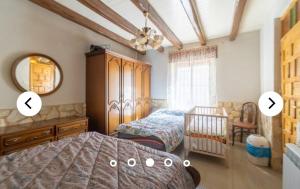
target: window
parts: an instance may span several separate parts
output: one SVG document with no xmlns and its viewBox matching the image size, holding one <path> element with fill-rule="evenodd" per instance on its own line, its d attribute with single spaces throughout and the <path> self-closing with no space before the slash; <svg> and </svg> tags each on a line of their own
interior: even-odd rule
<svg viewBox="0 0 300 189">
<path fill-rule="evenodd" d="M 216 78 L 215 70 L 216 52 L 216 47 L 205 47 L 207 48 L 195 49 L 189 51 L 172 54 L 170 54 L 169 77 L 169 83 L 168 96 L 169 104 L 171 108 L 180 109 L 189 109 L 197 105 L 204 106 L 211 106 L 216 105 L 216 86 L 215 82 Z"/>
</svg>

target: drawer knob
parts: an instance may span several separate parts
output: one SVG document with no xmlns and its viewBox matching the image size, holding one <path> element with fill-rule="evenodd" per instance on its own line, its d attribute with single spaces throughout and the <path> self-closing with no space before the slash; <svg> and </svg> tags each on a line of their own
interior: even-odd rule
<svg viewBox="0 0 300 189">
<path fill-rule="evenodd" d="M 50 131 L 45 131 L 41 134 L 44 136 L 51 134 L 50 133 Z"/>
</svg>

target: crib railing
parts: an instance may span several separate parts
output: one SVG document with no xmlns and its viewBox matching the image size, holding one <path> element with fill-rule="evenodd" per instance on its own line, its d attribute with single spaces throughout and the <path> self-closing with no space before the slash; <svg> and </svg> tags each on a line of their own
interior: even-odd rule
<svg viewBox="0 0 300 189">
<path fill-rule="evenodd" d="M 226 158 L 228 145 L 228 134 L 227 127 L 228 117 L 226 112 L 224 108 L 212 107 L 207 107 L 197 106 L 185 114 L 185 139 L 184 139 L 186 155 L 191 151 L 205 154 L 219 157 Z"/>
</svg>

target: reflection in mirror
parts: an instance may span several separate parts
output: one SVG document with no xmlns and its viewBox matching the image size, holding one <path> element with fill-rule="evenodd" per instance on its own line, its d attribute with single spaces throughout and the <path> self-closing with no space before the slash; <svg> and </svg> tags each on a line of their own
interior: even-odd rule
<svg viewBox="0 0 300 189">
<path fill-rule="evenodd" d="M 47 56 L 38 54 L 33 54 L 20 59 L 14 64 L 12 72 L 14 82 L 16 83 L 17 87 L 23 91 L 33 91 L 40 95 L 44 95 L 49 94 L 55 91 L 60 85 L 62 81 L 62 73 L 60 68 L 58 64 L 54 60 Z"/>
</svg>

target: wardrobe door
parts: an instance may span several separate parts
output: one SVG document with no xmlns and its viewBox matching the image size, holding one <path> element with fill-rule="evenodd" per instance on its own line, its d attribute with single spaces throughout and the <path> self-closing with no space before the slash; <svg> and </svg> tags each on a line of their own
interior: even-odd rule
<svg viewBox="0 0 300 189">
<path fill-rule="evenodd" d="M 142 78 L 143 68 L 142 64 L 138 63 L 135 63 L 134 68 L 134 83 L 135 93 L 134 97 L 135 101 L 134 100 L 135 112 L 135 119 L 137 120 L 142 118 L 143 116 L 143 109 L 142 92 Z"/>
<path fill-rule="evenodd" d="M 127 123 L 132 121 L 133 119 L 134 121 L 134 63 L 123 59 L 122 62 L 122 108 L 122 123 Z"/>
<path fill-rule="evenodd" d="M 150 92 L 151 78 L 151 66 L 149 65 L 143 65 L 143 80 L 142 78 L 143 84 L 143 115 L 144 117 L 148 116 L 151 112 L 151 96 Z"/>
<path fill-rule="evenodd" d="M 282 94 L 284 101 L 284 107 L 282 115 L 282 122 L 283 146 L 284 148 L 286 143 L 296 143 L 297 133 L 297 125 L 300 121 L 300 37 L 299 39 L 300 33 L 300 24 L 296 24 L 281 40 L 281 74 Z"/>
<path fill-rule="evenodd" d="M 108 86 L 107 97 L 108 101 L 107 108 L 107 134 L 111 134 L 111 133 L 115 132 L 115 130 L 121 122 L 121 72 L 122 68 L 121 59 L 117 57 L 107 54 L 106 58 L 107 62 L 107 68 L 108 74 L 107 72 L 108 79 L 107 77 Z"/>
</svg>

